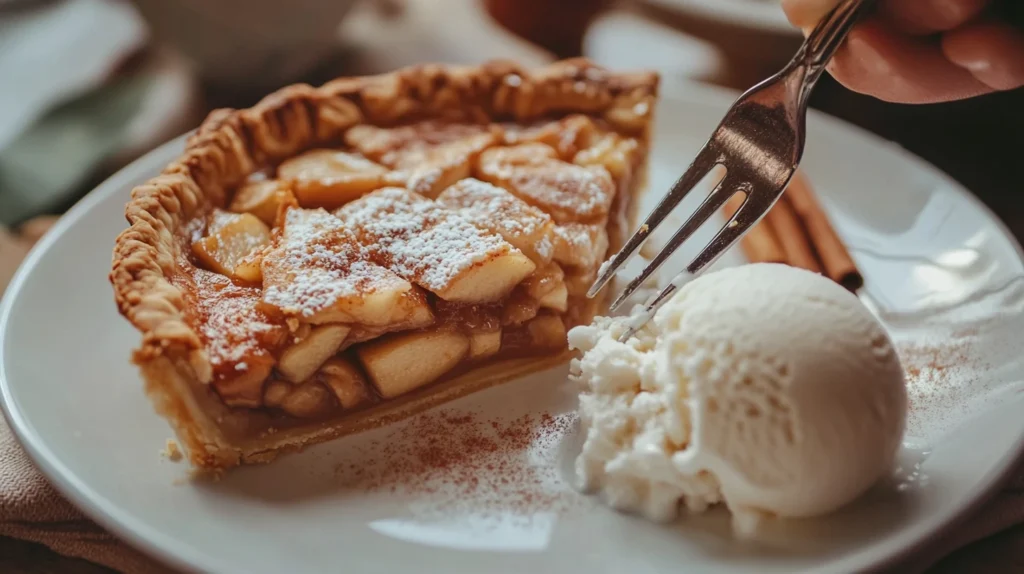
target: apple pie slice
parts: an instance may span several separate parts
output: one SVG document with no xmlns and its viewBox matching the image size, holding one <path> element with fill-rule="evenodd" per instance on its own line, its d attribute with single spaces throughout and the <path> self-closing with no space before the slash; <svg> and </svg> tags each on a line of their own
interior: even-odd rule
<svg viewBox="0 0 1024 574">
<path fill-rule="evenodd" d="M 125 211 L 130 227 L 116 239 L 111 276 L 118 308 L 142 333 L 142 343 L 133 356 L 158 411 L 170 420 L 196 468 L 215 470 L 270 460 L 279 453 L 394 420 L 466 394 L 566 360 L 566 329 L 591 320 L 601 302 L 585 298 L 586 289 L 610 250 L 619 247 L 630 224 L 632 203 L 642 185 L 658 79 L 652 73 L 612 74 L 584 60 L 570 60 L 532 71 L 501 61 L 477 67 L 419 66 L 380 76 L 336 80 L 318 88 L 296 85 L 272 94 L 251 109 L 215 111 L 188 141 L 185 152 L 158 176 L 135 189 Z"/>
</svg>

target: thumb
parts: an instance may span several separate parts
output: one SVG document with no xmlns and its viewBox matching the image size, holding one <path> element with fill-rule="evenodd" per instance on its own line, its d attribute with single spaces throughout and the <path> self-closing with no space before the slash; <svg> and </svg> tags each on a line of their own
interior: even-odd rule
<svg viewBox="0 0 1024 574">
<path fill-rule="evenodd" d="M 840 0 L 782 0 L 782 6 L 791 24 L 803 30 L 805 34 L 823 17 L 833 8 L 838 4 Z"/>
</svg>

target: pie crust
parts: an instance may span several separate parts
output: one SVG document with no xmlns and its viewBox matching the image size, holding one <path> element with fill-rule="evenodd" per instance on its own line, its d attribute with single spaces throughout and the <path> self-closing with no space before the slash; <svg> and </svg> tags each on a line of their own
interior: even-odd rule
<svg viewBox="0 0 1024 574">
<path fill-rule="evenodd" d="M 375 405 L 340 416 L 301 420 L 226 403 L 211 383 L 222 366 L 203 323 L 203 291 L 195 283 L 198 271 L 194 241 L 212 229 L 211 214 L 229 208 L 241 185 L 263 185 L 256 175 L 268 169 L 287 172 L 305 169 L 298 157 L 313 157 L 313 170 L 334 158 L 309 156 L 310 151 L 353 143 L 362 156 L 353 160 L 361 166 L 345 185 L 360 202 L 365 196 L 415 192 L 431 199 L 466 177 L 461 166 L 429 152 L 392 157 L 374 147 L 379 129 L 394 137 L 405 126 L 489 126 L 481 137 L 460 136 L 460 149 L 474 158 L 474 174 L 487 179 L 496 188 L 518 185 L 526 202 L 547 211 L 558 225 L 559 243 L 587 254 L 581 265 L 592 272 L 622 242 L 632 220 L 633 200 L 645 182 L 646 156 L 659 79 L 652 73 L 611 73 L 581 58 L 529 70 L 509 62 L 494 62 L 472 67 L 421 65 L 378 76 L 337 79 L 320 87 L 293 85 L 273 93 L 248 110 L 215 110 L 187 141 L 184 153 L 153 179 L 133 189 L 125 214 L 130 226 L 116 240 L 110 277 L 119 311 L 142 333 L 142 344 L 132 355 L 158 412 L 170 421 L 195 468 L 217 471 L 243 464 L 269 461 L 278 454 L 400 419 L 438 404 L 567 360 L 564 341 L 546 355 L 510 356 L 470 366 L 415 391 L 375 399 Z M 612 196 L 585 203 L 562 202 L 556 195 L 532 197 L 534 180 L 510 177 L 501 164 L 520 151 L 531 162 L 554 161 L 565 169 L 607 172 L 615 186 Z M 609 161 L 599 142 L 579 150 L 576 124 L 599 125 L 601 132 L 629 142 L 628 166 Z M 578 300 L 566 315 L 550 312 L 563 326 L 590 321 L 600 302 Z M 576 230 L 592 210 L 601 210 L 608 242 L 598 245 Z M 314 180 L 295 179 L 290 192 L 312 205 L 324 196 Z M 275 210 L 248 209 L 248 213 L 271 220 Z M 226 292 L 244 289 L 216 275 Z M 357 210 L 341 207 L 336 213 L 359 220 Z M 441 199 L 460 206 L 457 190 Z M 371 249 L 385 249 L 378 238 L 366 242 Z M 278 207 L 278 221 L 295 210 Z M 540 247 L 522 243 L 523 254 Z"/>
</svg>

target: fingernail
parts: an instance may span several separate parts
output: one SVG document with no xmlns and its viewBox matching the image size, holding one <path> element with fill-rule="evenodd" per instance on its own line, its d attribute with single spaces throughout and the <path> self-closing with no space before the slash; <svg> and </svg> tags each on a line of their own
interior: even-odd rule
<svg viewBox="0 0 1024 574">
<path fill-rule="evenodd" d="M 806 35 L 823 16 L 837 4 L 839 0 L 782 0 L 783 7 L 792 23 L 802 29 Z"/>
<path fill-rule="evenodd" d="M 969 60 L 962 60 L 957 63 L 962 67 L 965 68 L 973 73 L 987 72 L 992 70 L 992 66 L 990 61 L 982 59 L 971 59 Z"/>
<path fill-rule="evenodd" d="M 931 9 L 940 15 L 942 21 L 955 22 L 962 20 L 964 17 L 964 3 L 959 0 L 930 0 Z"/>
<path fill-rule="evenodd" d="M 862 39 L 856 34 L 852 34 L 847 40 L 848 48 L 853 57 L 862 67 L 866 71 L 875 75 L 884 75 L 890 73 L 892 69 L 888 62 L 874 47 L 871 43 Z"/>
</svg>

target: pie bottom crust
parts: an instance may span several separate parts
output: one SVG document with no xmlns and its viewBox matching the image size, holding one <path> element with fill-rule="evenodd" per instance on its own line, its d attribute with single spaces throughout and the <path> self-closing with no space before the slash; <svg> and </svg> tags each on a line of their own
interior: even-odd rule
<svg viewBox="0 0 1024 574">
<path fill-rule="evenodd" d="M 173 242 L 164 235 L 181 224 L 174 213 L 194 209 L 195 193 L 206 193 L 196 175 L 211 167 L 186 158 L 185 163 L 173 164 L 162 178 L 182 180 L 182 169 L 192 170 L 189 192 L 170 199 L 165 195 L 133 194 L 133 203 L 146 202 L 144 209 L 128 210 L 145 223 L 137 232 L 134 226 L 119 237 L 111 276 L 120 309 L 143 333 L 143 348 L 136 352 L 134 361 L 140 368 L 146 391 L 160 414 L 169 420 L 196 470 L 217 472 L 243 464 L 266 463 L 283 454 L 344 435 L 392 423 L 441 404 L 502 383 L 563 364 L 572 355 L 568 350 L 546 355 L 496 360 L 360 411 L 338 413 L 338 418 L 290 422 L 283 428 L 236 434 L 225 432 L 222 417 L 249 417 L 223 405 L 204 381 L 209 378 L 207 362 L 189 348 L 197 336 L 182 322 L 181 299 L 166 281 L 167 265 L 173 265 L 158 248 Z M 559 62 L 534 74 L 507 63 L 453 71 L 429 67 L 409 69 L 385 76 L 337 81 L 325 87 L 345 93 L 362 90 L 362 102 L 369 107 L 381 86 L 394 87 L 385 77 L 417 79 L 430 73 L 452 78 L 468 78 L 477 99 L 493 98 L 493 106 L 516 119 L 540 118 L 545 109 L 561 113 L 601 113 L 608 122 L 621 122 L 638 131 L 645 147 L 649 146 L 649 126 L 657 82 L 656 75 L 618 76 L 608 73 L 583 60 Z M 640 193 L 646 186 L 648 176 L 645 156 L 624 189 L 619 189 L 608 220 L 608 254 L 618 251 L 632 227 Z M 307 95 L 308 86 L 268 96 L 266 106 L 288 106 L 290 94 Z M 221 125 L 225 118 L 257 116 L 258 107 L 239 116 L 215 112 L 200 131 Z M 587 319 L 604 308 L 603 299 L 593 300 L 582 316 Z M 248 167 L 226 163 L 211 169 L 246 172 Z M 552 86 L 567 99 L 535 95 Z M 518 91 L 511 97 L 501 90 L 513 84 Z M 293 150 L 282 148 L 279 155 L 286 157 Z M 249 137 L 262 137 L 258 131 L 248 131 Z M 404 80 L 395 85 L 419 85 Z M 383 102 L 397 97 L 386 95 Z M 162 205 L 152 204 L 157 197 Z"/>
<path fill-rule="evenodd" d="M 171 421 L 179 439 L 187 449 L 193 464 L 202 469 L 222 469 L 244 464 L 268 463 L 283 453 L 298 451 L 307 446 L 357 432 L 382 426 L 407 418 L 425 410 L 499 384 L 560 365 L 568 360 L 570 353 L 566 351 L 556 355 L 498 361 L 359 412 L 342 414 L 341 420 L 331 423 L 320 421 L 264 435 L 242 444 L 233 444 L 227 440 L 200 405 L 193 385 L 194 377 L 182 372 L 188 370 L 164 357 L 141 366 L 147 392 L 156 405 L 157 411 Z"/>
<path fill-rule="evenodd" d="M 444 379 L 397 398 L 383 402 L 361 411 L 339 413 L 340 419 L 333 421 L 320 420 L 239 441 L 229 440 L 203 406 L 203 400 L 213 401 L 208 387 L 200 383 L 188 362 L 161 356 L 140 365 L 146 392 L 153 402 L 158 413 L 169 420 L 179 440 L 184 444 L 191 462 L 199 472 L 217 472 L 240 465 L 269 463 L 279 455 L 301 450 L 307 446 L 403 420 L 423 411 L 477 392 L 564 364 L 574 355 L 566 350 L 555 354 L 498 360 L 471 369 L 452 378 Z M 639 196 L 646 187 L 647 175 L 646 170 L 634 178 L 634 189 L 626 194 L 618 220 L 634 224 Z M 624 242 L 626 231 L 611 218 L 609 225 L 609 254 L 617 251 Z M 592 310 L 596 312 L 604 308 L 605 296 L 593 301 Z"/>
<path fill-rule="evenodd" d="M 436 382 L 397 398 L 383 402 L 361 411 L 342 413 L 337 421 L 320 420 L 240 441 L 230 441 L 201 404 L 203 399 L 212 400 L 209 389 L 198 380 L 187 361 L 174 361 L 164 356 L 142 363 L 139 367 L 146 384 L 145 388 L 158 413 L 169 420 L 179 440 L 183 442 L 191 462 L 199 473 L 218 472 L 241 465 L 269 463 L 280 455 L 301 450 L 307 446 L 403 420 L 423 411 L 477 392 L 564 364 L 574 355 L 566 350 L 555 354 L 509 359 L 501 359 L 471 369 L 454 377 Z M 618 251 L 624 243 L 627 231 L 633 227 L 639 198 L 646 188 L 648 176 L 646 167 L 634 178 L 632 186 L 620 199 L 617 215 L 609 218 L 609 254 Z M 592 302 L 590 316 L 605 308 L 607 292 Z"/>
</svg>

